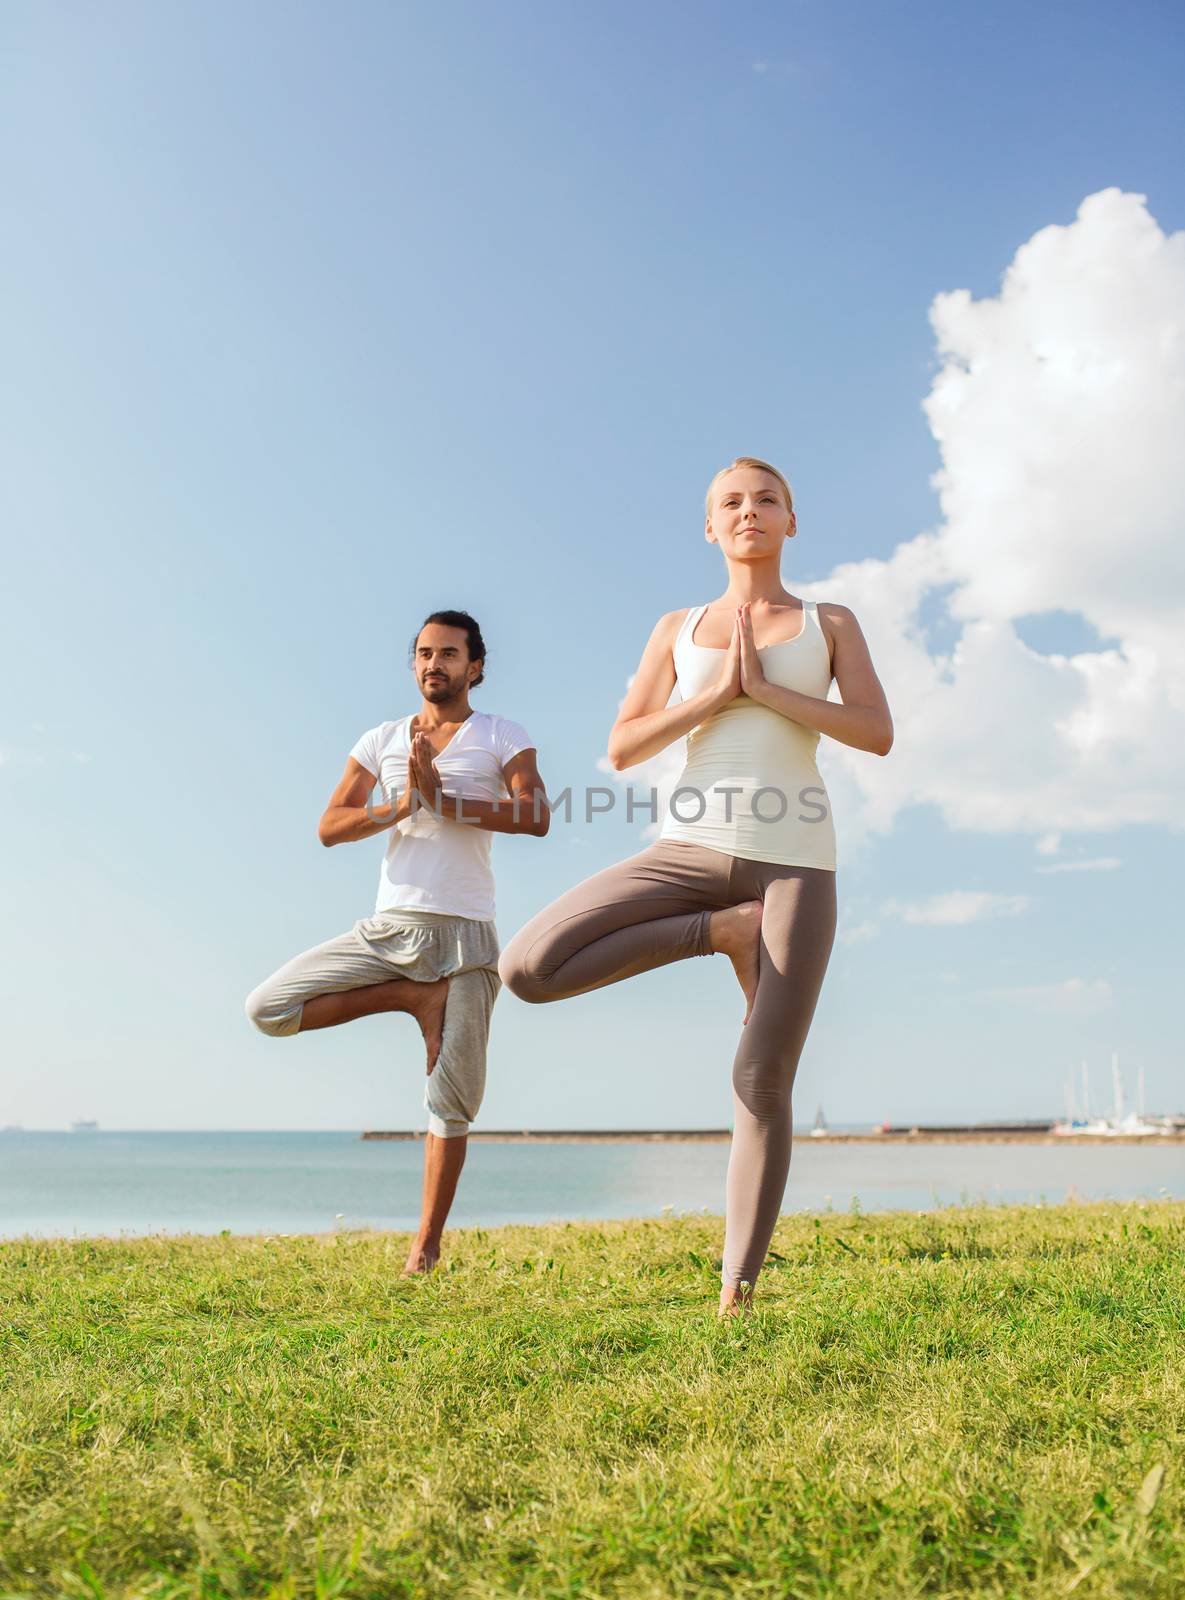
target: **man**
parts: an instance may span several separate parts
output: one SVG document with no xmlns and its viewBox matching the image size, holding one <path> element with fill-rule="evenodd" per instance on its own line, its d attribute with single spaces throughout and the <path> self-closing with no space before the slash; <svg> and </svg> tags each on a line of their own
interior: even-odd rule
<svg viewBox="0 0 1185 1600">
<path fill-rule="evenodd" d="M 478 624 L 466 612 L 446 610 L 429 615 L 413 642 L 409 661 L 422 697 L 418 713 L 378 725 L 358 739 L 318 827 L 321 842 L 328 847 L 390 830 L 374 916 L 356 922 L 353 929 L 294 958 L 256 988 L 246 1000 L 247 1015 L 262 1032 L 278 1037 L 328 1027 L 380 1012 L 404 1011 L 416 1019 L 427 1047 L 427 1129 L 421 1223 L 404 1274 L 431 1271 L 439 1258 L 441 1237 L 466 1154 L 468 1130 L 484 1095 L 489 1018 L 500 986 L 490 836 L 493 832 L 546 835 L 551 818 L 531 739 L 518 723 L 471 708 L 468 693 L 484 680 L 485 647 Z M 387 803 L 374 808 L 367 803 L 377 780 Z"/>
</svg>

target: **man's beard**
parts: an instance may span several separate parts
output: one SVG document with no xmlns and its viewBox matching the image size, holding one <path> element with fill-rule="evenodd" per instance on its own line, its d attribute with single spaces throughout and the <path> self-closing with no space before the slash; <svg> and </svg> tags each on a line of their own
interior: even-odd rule
<svg viewBox="0 0 1185 1600">
<path fill-rule="evenodd" d="M 441 701 L 452 698 L 459 692 L 459 683 L 454 684 L 451 679 L 446 678 L 439 680 L 424 680 L 421 685 L 422 692 L 425 699 L 429 701 Z"/>
</svg>

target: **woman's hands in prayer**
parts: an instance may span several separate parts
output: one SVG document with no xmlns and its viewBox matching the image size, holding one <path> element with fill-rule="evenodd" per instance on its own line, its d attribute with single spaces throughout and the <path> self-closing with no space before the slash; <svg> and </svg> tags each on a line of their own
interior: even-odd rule
<svg viewBox="0 0 1185 1600">
<path fill-rule="evenodd" d="M 754 639 L 750 604 L 746 602 L 737 608 L 736 636 L 738 641 L 741 692 L 753 699 L 759 699 L 766 681 Z"/>
</svg>

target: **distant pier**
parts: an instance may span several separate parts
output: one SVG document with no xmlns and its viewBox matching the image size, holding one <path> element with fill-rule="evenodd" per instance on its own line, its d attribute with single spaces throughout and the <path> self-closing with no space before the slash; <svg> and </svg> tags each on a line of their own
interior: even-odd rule
<svg viewBox="0 0 1185 1600">
<path fill-rule="evenodd" d="M 1170 1145 L 1185 1144 L 1185 1125 L 1151 1134 L 1093 1133 L 1057 1134 L 1052 1120 L 940 1125 L 917 1125 L 854 1131 L 795 1129 L 795 1142 L 874 1145 L 986 1143 L 1070 1146 L 1116 1144 Z M 729 1129 L 548 1130 L 475 1130 L 468 1135 L 473 1141 L 495 1143 L 568 1143 L 591 1144 L 616 1143 L 728 1143 L 732 1136 Z M 422 1130 L 367 1130 L 360 1135 L 363 1140 L 420 1141 L 426 1136 Z"/>
<path fill-rule="evenodd" d="M 689 1130 L 651 1130 L 533 1130 L 473 1131 L 468 1135 L 471 1140 L 486 1142 L 591 1143 L 639 1142 L 676 1142 L 709 1143 L 729 1142 L 732 1132 L 727 1129 Z M 426 1137 L 422 1130 L 396 1131 L 367 1130 L 360 1136 L 365 1140 L 417 1141 Z"/>
</svg>

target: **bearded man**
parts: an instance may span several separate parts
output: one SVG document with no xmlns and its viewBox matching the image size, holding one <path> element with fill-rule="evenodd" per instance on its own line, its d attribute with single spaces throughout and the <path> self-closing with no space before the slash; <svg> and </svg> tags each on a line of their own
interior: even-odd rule
<svg viewBox="0 0 1185 1600">
<path fill-rule="evenodd" d="M 370 729 L 357 740 L 318 827 L 320 841 L 328 847 L 389 831 L 374 915 L 357 921 L 351 930 L 298 955 L 253 990 L 246 1002 L 247 1017 L 266 1035 L 285 1037 L 383 1012 L 405 1012 L 417 1021 L 426 1047 L 428 1123 L 420 1226 L 410 1250 L 404 1274 L 429 1272 L 439 1260 L 442 1234 L 464 1161 L 469 1130 L 484 1095 L 490 1017 L 500 987 L 491 848 L 493 832 L 546 835 L 551 818 L 532 740 L 519 723 L 470 707 L 468 693 L 483 681 L 486 650 L 478 623 L 464 611 L 442 610 L 429 615 L 412 642 L 409 663 L 421 695 L 419 711 Z M 376 781 L 386 803 L 370 803 Z"/>
</svg>

